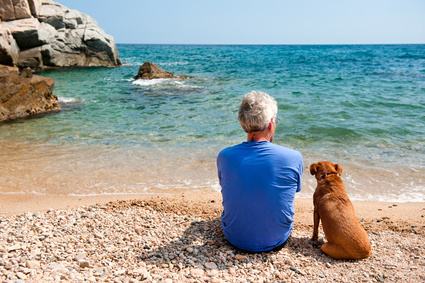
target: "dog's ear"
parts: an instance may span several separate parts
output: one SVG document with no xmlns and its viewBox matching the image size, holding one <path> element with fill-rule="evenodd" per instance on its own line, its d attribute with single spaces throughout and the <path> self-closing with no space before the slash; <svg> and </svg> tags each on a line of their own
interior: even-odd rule
<svg viewBox="0 0 425 283">
<path fill-rule="evenodd" d="M 315 164 L 311 164 L 310 167 L 310 171 L 311 175 L 315 175 L 317 173 L 317 169 L 318 165 L 317 163 L 313 163 Z"/>
<path fill-rule="evenodd" d="M 340 177 L 342 173 L 342 167 L 338 164 L 334 164 L 335 169 L 338 173 Z"/>
</svg>

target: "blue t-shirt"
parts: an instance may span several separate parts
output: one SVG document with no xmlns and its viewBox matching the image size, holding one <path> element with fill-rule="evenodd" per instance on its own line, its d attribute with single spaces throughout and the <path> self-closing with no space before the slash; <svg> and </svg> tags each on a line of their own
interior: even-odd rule
<svg viewBox="0 0 425 283">
<path fill-rule="evenodd" d="M 303 171 L 303 160 L 300 153 L 292 149 L 276 145 L 266 141 L 252 141 L 239 144 L 222 150 L 217 157 L 218 176 L 222 190 L 223 204 L 222 225 L 224 234 L 227 240 L 234 246 L 244 250 L 258 252 L 271 250 L 285 242 L 292 231 L 293 223 L 295 193 L 301 191 L 301 178 Z"/>
</svg>

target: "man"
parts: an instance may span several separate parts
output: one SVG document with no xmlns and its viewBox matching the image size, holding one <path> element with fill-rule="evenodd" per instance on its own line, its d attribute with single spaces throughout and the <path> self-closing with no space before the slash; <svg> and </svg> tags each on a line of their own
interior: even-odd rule
<svg viewBox="0 0 425 283">
<path fill-rule="evenodd" d="M 258 252 L 281 249 L 289 236 L 293 226 L 294 204 L 295 193 L 301 191 L 301 178 L 303 171 L 303 159 L 299 152 L 289 148 L 272 144 L 276 126 L 277 102 L 266 93 L 253 91 L 243 97 L 239 110 L 238 119 L 243 129 L 247 134 L 247 141 L 225 149 L 220 152 L 217 158 L 218 175 L 222 191 L 223 203 L 222 226 L 225 237 L 233 246 L 246 251 Z"/>
</svg>

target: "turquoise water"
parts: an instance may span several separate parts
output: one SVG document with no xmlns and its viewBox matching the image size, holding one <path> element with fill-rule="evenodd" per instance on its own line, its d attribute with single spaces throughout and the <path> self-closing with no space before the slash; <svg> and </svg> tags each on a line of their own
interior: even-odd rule
<svg viewBox="0 0 425 283">
<path fill-rule="evenodd" d="M 29 192 L 39 194 L 75 194 L 79 195 L 152 192 L 177 190 L 219 189 L 216 176 L 215 157 L 222 148 L 244 141 L 245 135 L 237 121 L 237 112 L 241 97 L 250 90 L 261 90 L 275 97 L 279 105 L 278 118 L 282 119 L 276 130 L 275 143 L 297 149 L 304 155 L 305 164 L 301 197 L 311 197 L 315 187 L 315 181 L 309 173 L 308 166 L 320 160 L 328 160 L 343 166 L 343 179 L 351 199 L 394 201 L 425 201 L 425 51 L 425 45 L 291 46 L 136 45 L 118 45 L 121 60 L 126 63 L 123 67 L 113 68 L 74 69 L 47 71 L 40 74 L 55 79 L 54 94 L 59 97 L 63 111 L 38 117 L 0 124 L 0 149 L 5 161 L 1 164 L 0 193 Z M 146 60 L 176 74 L 186 76 L 186 80 L 175 79 L 146 81 L 133 80 L 139 68 Z"/>
</svg>

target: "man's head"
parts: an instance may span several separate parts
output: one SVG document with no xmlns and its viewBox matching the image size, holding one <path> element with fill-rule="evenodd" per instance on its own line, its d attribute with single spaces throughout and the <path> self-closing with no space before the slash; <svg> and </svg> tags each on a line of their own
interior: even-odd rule
<svg viewBox="0 0 425 283">
<path fill-rule="evenodd" d="M 242 102 L 240 106 L 238 115 L 238 119 L 243 129 L 246 133 L 250 133 L 260 131 L 264 131 L 268 126 L 271 122 L 272 118 L 276 119 L 277 109 L 277 103 L 272 97 L 267 94 L 263 92 L 253 91 L 248 93 L 242 98 Z"/>
</svg>

